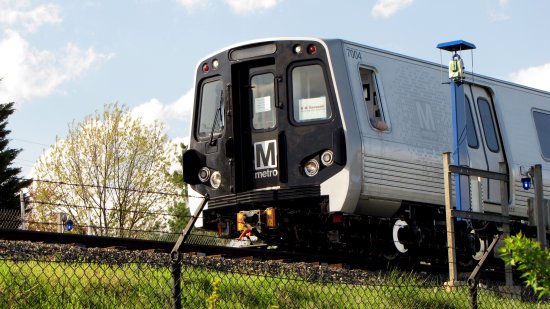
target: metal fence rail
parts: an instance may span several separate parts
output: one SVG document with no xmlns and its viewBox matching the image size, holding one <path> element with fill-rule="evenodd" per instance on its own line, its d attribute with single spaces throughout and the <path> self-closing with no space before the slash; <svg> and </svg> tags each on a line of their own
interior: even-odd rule
<svg viewBox="0 0 550 309">
<path fill-rule="evenodd" d="M 390 272 L 371 272 L 360 270 L 334 269 L 330 267 L 304 263 L 284 263 L 277 261 L 260 261 L 184 254 L 178 265 L 181 271 L 181 307 L 186 308 L 428 308 L 469 308 L 468 288 L 459 286 L 451 289 L 446 288 L 442 279 L 425 275 Z M 23 241 L 0 241 L 0 308 L 81 308 L 166 308 L 172 306 L 173 297 L 171 289 L 172 279 L 170 254 L 164 252 L 85 248 L 78 246 L 36 243 Z M 550 307 L 549 303 L 539 302 L 529 289 L 505 291 L 498 286 L 481 280 L 478 296 L 479 308 L 533 308 Z"/>
</svg>

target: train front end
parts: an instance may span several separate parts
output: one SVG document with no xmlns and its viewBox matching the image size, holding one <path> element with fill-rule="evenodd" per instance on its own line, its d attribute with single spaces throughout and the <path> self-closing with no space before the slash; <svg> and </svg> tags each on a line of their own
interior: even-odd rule
<svg viewBox="0 0 550 309">
<path fill-rule="evenodd" d="M 257 42 L 241 45 L 221 51 L 205 59 L 199 64 L 196 74 L 194 108 L 189 148 L 184 156 L 184 178 L 189 187 L 191 208 L 198 203 L 197 197 L 208 195 L 209 200 L 202 216 L 203 228 L 216 231 L 223 236 L 236 237 L 245 233 L 254 233 L 265 239 L 280 240 L 296 237 L 296 228 L 307 229 L 323 223 L 331 213 L 342 210 L 343 204 L 330 203 L 340 194 L 340 200 L 346 200 L 346 182 L 349 173 L 346 167 L 346 139 L 327 45 L 321 40 L 288 39 Z"/>
</svg>

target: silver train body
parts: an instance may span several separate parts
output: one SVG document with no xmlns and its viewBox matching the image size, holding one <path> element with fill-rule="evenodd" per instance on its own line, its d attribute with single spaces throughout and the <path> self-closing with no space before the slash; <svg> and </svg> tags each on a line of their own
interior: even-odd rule
<svg viewBox="0 0 550 309">
<path fill-rule="evenodd" d="M 200 120 L 201 80 L 205 80 L 204 63 L 213 68 L 212 60 L 226 62 L 220 66 L 229 70 L 235 65 L 262 58 L 271 58 L 269 65 L 278 66 L 279 61 L 285 63 L 279 83 L 293 83 L 291 71 L 302 61 L 318 61 L 322 63 L 333 99 L 331 115 L 338 118 L 343 135 L 342 152 L 346 159 L 336 159 L 341 165 L 339 169 L 325 179 L 315 184 L 328 205 L 324 212 L 380 218 L 400 219 L 404 205 L 421 205 L 442 206 L 444 202 L 442 152 L 452 152 L 451 100 L 446 67 L 433 63 L 338 39 L 283 38 L 250 42 L 229 47 L 202 60 L 197 71 L 195 109 L 191 134 L 191 149 L 205 153 L 198 155 L 202 160 L 188 160 L 185 167 L 196 165 L 190 172 L 197 173 L 200 165 L 215 165 L 220 163 L 207 157 L 216 155 L 201 144 L 196 132 Z M 550 130 L 550 93 L 479 75 L 467 74 L 464 86 L 466 98 L 467 112 L 471 114 L 468 125 L 468 152 L 470 167 L 499 172 L 499 162 L 505 162 L 509 175 L 509 212 L 512 217 L 527 224 L 530 201 L 533 197 L 533 190 L 523 190 L 521 180 L 527 169 L 534 164 L 542 164 L 545 197 L 550 196 Z M 481 190 L 472 210 L 478 212 L 501 213 L 500 187 L 498 181 L 481 179 Z M 205 193 L 216 198 L 216 190 L 189 176 L 189 198 L 192 211 Z M 244 188 L 252 192 L 274 191 L 288 189 L 284 181 Z M 292 106 L 292 87 L 283 85 L 278 100 L 283 101 L 281 109 Z M 246 54 L 247 48 L 261 49 L 265 43 L 273 47 L 276 51 L 253 52 L 241 59 L 230 59 L 235 51 Z M 288 163 L 288 173 L 277 171 L 292 179 L 292 169 L 298 169 L 305 180 L 311 181 L 303 172 L 304 165 Z M 324 58 L 317 60 L 305 60 L 311 44 L 316 49 L 310 57 L 323 53 Z M 283 151 L 298 152 L 303 146 L 295 145 L 290 149 L 278 149 L 277 159 L 281 160 Z M 227 178 L 240 175 L 234 172 L 229 176 L 221 176 L 222 186 L 234 181 Z M 230 204 L 233 213 L 237 213 L 245 202 Z M 235 87 L 235 73 L 222 82 Z M 238 104 L 238 98 L 233 98 L 223 111 Z M 264 204 L 252 203 L 241 209 L 250 210 Z M 280 115 L 296 116 L 290 111 L 279 113 L 279 123 L 284 121 Z M 216 136 L 222 139 L 224 132 L 209 135 L 209 143 Z M 277 54 L 283 48 L 296 49 L 281 55 Z M 284 205 L 265 203 L 266 207 L 279 208 Z M 331 134 L 320 138 L 335 139 Z M 240 194 L 228 189 L 231 196 Z M 218 203 L 215 208 L 222 209 L 223 205 Z M 305 136 L 304 144 L 311 143 Z M 254 101 L 260 105 L 266 101 Z M 224 96 L 223 102 L 231 100 Z M 240 133 L 234 130 L 234 137 Z M 278 221 L 277 226 L 285 223 Z"/>
</svg>

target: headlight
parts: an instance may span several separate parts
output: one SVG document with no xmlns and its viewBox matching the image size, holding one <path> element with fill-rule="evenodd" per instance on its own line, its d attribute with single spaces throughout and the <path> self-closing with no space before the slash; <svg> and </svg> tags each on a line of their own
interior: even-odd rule
<svg viewBox="0 0 550 309">
<path fill-rule="evenodd" d="M 220 184 L 221 186 L 222 178 L 220 172 L 216 171 L 214 171 L 211 176 L 210 178 L 210 182 L 211 186 L 215 189 L 219 188 Z"/>
<path fill-rule="evenodd" d="M 198 173 L 198 177 L 201 182 L 205 183 L 209 180 L 210 176 L 210 169 L 206 168 L 208 167 L 204 167 L 200 169 Z"/>
<path fill-rule="evenodd" d="M 307 176 L 312 177 L 316 175 L 318 173 L 319 169 L 319 162 L 315 159 L 310 159 L 304 166 L 304 171 Z"/>
<path fill-rule="evenodd" d="M 334 155 L 333 151 L 329 150 L 327 150 L 321 154 L 321 163 L 325 166 L 331 166 L 334 162 Z"/>
</svg>

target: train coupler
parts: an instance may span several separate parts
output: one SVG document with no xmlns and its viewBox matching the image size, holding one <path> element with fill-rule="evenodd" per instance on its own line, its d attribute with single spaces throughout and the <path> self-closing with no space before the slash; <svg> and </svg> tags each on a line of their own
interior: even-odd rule
<svg viewBox="0 0 550 309">
<path fill-rule="evenodd" d="M 237 231 L 241 232 L 248 230 L 253 230 L 261 234 L 263 227 L 268 228 L 277 228 L 276 214 L 276 210 L 272 206 L 263 210 L 258 209 L 256 210 L 240 211 L 237 215 Z"/>
</svg>

